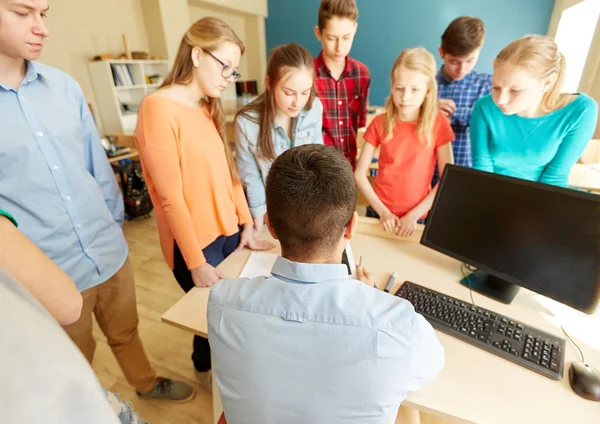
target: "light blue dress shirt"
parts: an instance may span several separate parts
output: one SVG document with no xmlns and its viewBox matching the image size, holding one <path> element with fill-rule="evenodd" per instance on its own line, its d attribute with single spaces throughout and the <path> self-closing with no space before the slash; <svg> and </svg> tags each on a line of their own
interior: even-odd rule
<svg viewBox="0 0 600 424">
<path fill-rule="evenodd" d="M 263 216 L 266 212 L 266 204 L 265 185 L 268 173 L 273 162 L 260 157 L 258 141 L 260 129 L 260 124 L 240 115 L 235 122 L 236 146 L 236 160 L 241 180 L 243 184 L 251 213 L 254 218 Z M 319 98 L 315 97 L 310 109 L 301 111 L 298 117 L 294 119 L 292 133 L 294 137 L 290 140 L 285 129 L 275 122 L 272 132 L 272 139 L 276 156 L 293 147 L 308 144 L 323 144 L 322 124 L 323 106 Z"/>
<path fill-rule="evenodd" d="M 250 279 L 226 279 L 216 283 L 210 291 L 208 310 L 208 334 L 213 356 L 215 377 L 218 383 L 228 424 L 284 423 L 289 424 L 334 424 L 339 423 L 394 424 L 399 405 L 410 391 L 416 391 L 435 377 L 444 365 L 444 350 L 430 325 L 407 301 L 368 286 L 348 276 L 346 265 L 294 263 L 279 256 L 272 270 L 272 276 Z"/>
<path fill-rule="evenodd" d="M 18 91 L 0 82 L 0 208 L 12 214 L 19 224 L 19 229 L 72 278 L 81 292 L 106 281 L 120 269 L 128 256 L 128 248 L 121 228 L 124 212 L 123 200 L 113 172 L 101 145 L 95 124 L 80 87 L 74 79 L 57 69 L 34 62 L 28 62 L 26 75 Z"/>
</svg>

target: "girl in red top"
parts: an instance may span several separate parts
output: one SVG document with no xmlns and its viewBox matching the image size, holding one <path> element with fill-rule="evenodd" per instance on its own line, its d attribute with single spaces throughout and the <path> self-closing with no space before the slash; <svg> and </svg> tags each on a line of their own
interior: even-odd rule
<svg viewBox="0 0 600 424">
<path fill-rule="evenodd" d="M 433 203 L 437 187 L 431 188 L 431 181 L 437 159 L 440 175 L 446 164 L 453 163 L 451 143 L 455 137 L 449 121 L 438 109 L 435 60 L 432 54 L 422 48 L 405 49 L 396 60 L 391 73 L 391 93 L 386 102 L 385 113 L 375 117 L 365 134 L 365 144 L 356 169 L 355 176 L 358 188 L 368 201 L 367 216 L 380 218 L 384 230 L 406 237 L 412 235 L 418 222 L 425 218 Z M 380 147 L 379 170 L 372 188 L 367 178 L 367 172 L 377 146 Z"/>
</svg>

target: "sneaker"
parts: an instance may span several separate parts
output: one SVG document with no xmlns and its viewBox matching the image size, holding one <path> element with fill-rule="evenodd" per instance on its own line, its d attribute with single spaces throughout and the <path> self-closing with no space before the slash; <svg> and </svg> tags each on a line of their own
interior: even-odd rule
<svg viewBox="0 0 600 424">
<path fill-rule="evenodd" d="M 212 393 L 212 370 L 204 371 L 206 372 L 201 372 L 196 370 L 195 372 L 196 376 L 200 383 L 203 388 L 209 392 Z"/>
<path fill-rule="evenodd" d="M 184 402 L 190 400 L 194 397 L 195 393 L 194 389 L 189 385 L 183 382 L 160 377 L 157 377 L 154 387 L 150 392 L 144 393 L 136 392 L 139 397 L 143 399 L 161 399 L 179 402 Z"/>
</svg>

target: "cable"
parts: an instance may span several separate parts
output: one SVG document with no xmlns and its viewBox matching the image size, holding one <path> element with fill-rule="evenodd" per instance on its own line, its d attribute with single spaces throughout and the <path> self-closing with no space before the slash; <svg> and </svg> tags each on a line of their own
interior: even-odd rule
<svg viewBox="0 0 600 424">
<path fill-rule="evenodd" d="M 465 272 L 465 268 L 471 271 L 475 271 L 475 269 L 469 268 L 471 267 L 467 264 L 463 263 L 461 265 L 461 271 L 464 278 L 467 281 L 469 289 L 470 298 L 473 306 L 477 306 L 474 301 L 472 293 L 471 283 L 469 278 L 468 277 Z"/>
<path fill-rule="evenodd" d="M 569 340 L 578 350 L 580 354 L 582 363 L 585 363 L 584 358 L 584 356 L 581 349 L 579 347 L 574 341 L 567 333 L 562 325 L 561 324 L 561 329 L 565 335 Z"/>
</svg>

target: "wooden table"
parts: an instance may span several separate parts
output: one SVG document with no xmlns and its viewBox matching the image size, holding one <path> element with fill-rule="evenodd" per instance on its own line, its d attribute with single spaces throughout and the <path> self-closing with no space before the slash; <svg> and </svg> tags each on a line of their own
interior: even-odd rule
<svg viewBox="0 0 600 424">
<path fill-rule="evenodd" d="M 446 351 L 446 366 L 434 381 L 418 392 L 409 394 L 403 404 L 436 416 L 457 422 L 501 424 L 561 423 L 600 424 L 600 404 L 579 398 L 570 388 L 566 372 L 571 362 L 579 359 L 575 348 L 568 342 L 566 352 L 565 375 L 562 381 L 555 381 L 443 333 L 436 332 Z M 375 220 L 361 218 L 359 232 L 351 242 L 355 258 L 363 255 L 363 264 L 373 275 L 378 287 L 382 289 L 390 273 L 396 270 L 397 277 L 393 293 L 406 279 L 469 302 L 469 290 L 458 283 L 461 274 L 459 262 L 416 243 L 414 238 L 408 241 L 381 237 Z M 505 305 L 474 293 L 474 300 L 477 305 L 505 315 L 562 338 L 561 323 L 583 350 L 587 364 L 600 368 L 600 309 L 591 317 L 564 307 L 522 288 L 511 305 Z M 162 321 L 204 337 L 208 336 L 206 314 L 209 289 L 194 288 L 162 316 Z M 245 249 L 230 256 L 218 267 L 228 277 L 238 276 L 251 252 Z M 222 410 L 218 389 L 213 382 L 213 410 L 216 424 Z"/>
<path fill-rule="evenodd" d="M 125 154 L 119 155 L 120 156 L 109 157 L 108 159 L 111 164 L 117 163 L 122 160 L 134 158 L 139 156 L 139 151 L 135 148 L 130 147 L 130 152 Z"/>
</svg>

